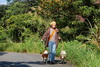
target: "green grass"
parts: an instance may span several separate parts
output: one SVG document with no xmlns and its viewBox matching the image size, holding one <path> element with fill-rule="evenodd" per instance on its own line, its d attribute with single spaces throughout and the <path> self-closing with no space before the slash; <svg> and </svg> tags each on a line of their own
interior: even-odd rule
<svg viewBox="0 0 100 67">
<path fill-rule="evenodd" d="M 75 66 L 76 64 L 76 67 L 100 67 L 100 52 L 95 49 L 93 49 L 91 45 L 87 45 L 83 47 L 79 47 L 83 44 L 82 43 L 75 40 L 75 41 L 68 42 L 66 43 L 67 42 L 60 43 L 60 44 L 57 51 L 57 55 L 59 55 L 59 54 L 61 50 L 62 49 L 60 49 L 62 44 L 64 44 L 65 47 L 64 48 L 67 53 L 66 61 L 67 60 L 71 61 Z"/>
<path fill-rule="evenodd" d="M 33 37 L 35 36 L 35 35 L 30 38 L 26 38 L 24 42 L 22 43 L 17 43 L 9 42 L 9 41 L 6 43 L 0 43 L 0 51 L 4 51 L 17 52 L 31 53 L 40 53 L 44 50 L 44 46 L 40 40 L 40 39 L 37 38 L 39 37 Z"/>
<path fill-rule="evenodd" d="M 64 49 L 67 53 L 67 55 L 66 60 L 71 61 L 71 63 L 75 65 L 77 67 L 100 67 L 100 52 L 96 50 L 98 49 L 92 47 L 95 47 L 91 45 L 86 45 L 82 47 L 79 47 L 83 44 L 82 43 L 77 41 L 78 40 L 73 40 L 75 41 L 65 42 L 59 43 L 59 45 L 57 49 L 57 56 L 61 55 L 60 54 L 62 43 L 64 45 Z M 0 51 L 4 51 L 17 52 L 33 53 L 40 53 L 44 50 L 44 46 L 41 42 L 39 38 L 30 37 L 32 38 L 27 38 L 24 43 L 15 43 L 11 42 L 7 43 L 0 43 Z"/>
</svg>

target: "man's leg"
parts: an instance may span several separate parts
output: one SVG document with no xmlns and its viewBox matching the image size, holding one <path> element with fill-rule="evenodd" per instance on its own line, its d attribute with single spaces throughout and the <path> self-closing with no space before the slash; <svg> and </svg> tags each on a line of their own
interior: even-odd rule
<svg viewBox="0 0 100 67">
<path fill-rule="evenodd" d="M 50 60 L 54 61 L 56 53 L 56 45 L 57 44 L 53 43 L 52 48 L 52 59 Z"/>
<path fill-rule="evenodd" d="M 49 45 L 49 50 L 48 48 L 49 52 L 49 61 L 52 61 L 52 42 L 50 40 Z"/>
</svg>

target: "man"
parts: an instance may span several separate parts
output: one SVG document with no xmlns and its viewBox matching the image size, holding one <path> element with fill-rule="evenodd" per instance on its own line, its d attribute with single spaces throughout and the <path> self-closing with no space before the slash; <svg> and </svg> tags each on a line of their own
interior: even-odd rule
<svg viewBox="0 0 100 67">
<path fill-rule="evenodd" d="M 56 27 L 56 22 L 54 21 L 50 23 L 50 27 L 44 34 L 42 38 L 42 41 L 46 40 L 46 47 L 50 48 L 49 49 L 49 60 L 51 64 L 55 64 L 54 59 L 55 59 L 56 49 L 57 45 L 58 47 L 58 40 L 62 38 L 59 37 L 59 31 Z"/>
</svg>

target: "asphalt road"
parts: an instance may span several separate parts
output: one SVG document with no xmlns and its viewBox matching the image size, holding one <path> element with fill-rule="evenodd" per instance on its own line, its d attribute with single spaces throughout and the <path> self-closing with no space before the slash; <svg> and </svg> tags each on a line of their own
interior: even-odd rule
<svg viewBox="0 0 100 67">
<path fill-rule="evenodd" d="M 65 64 L 61 64 L 57 63 L 53 65 L 49 64 L 46 64 L 46 65 L 42 63 L 42 58 L 40 54 L 24 53 L 20 53 L 8 52 L 0 52 L 0 67 L 52 67 L 50 66 L 55 67 L 72 67 L 72 65 L 67 63 Z M 61 61 L 60 60 L 56 58 L 57 62 Z"/>
</svg>

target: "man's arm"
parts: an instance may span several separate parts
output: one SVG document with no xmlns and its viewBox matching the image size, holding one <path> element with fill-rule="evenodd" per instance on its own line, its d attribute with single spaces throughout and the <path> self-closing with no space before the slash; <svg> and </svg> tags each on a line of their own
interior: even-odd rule
<svg viewBox="0 0 100 67">
<path fill-rule="evenodd" d="M 50 34 L 50 29 L 48 29 L 44 34 L 42 37 L 42 40 L 45 40 Z"/>
<path fill-rule="evenodd" d="M 58 39 L 61 40 L 61 38 L 59 34 L 59 30 L 57 28 L 57 31 Z"/>
</svg>

